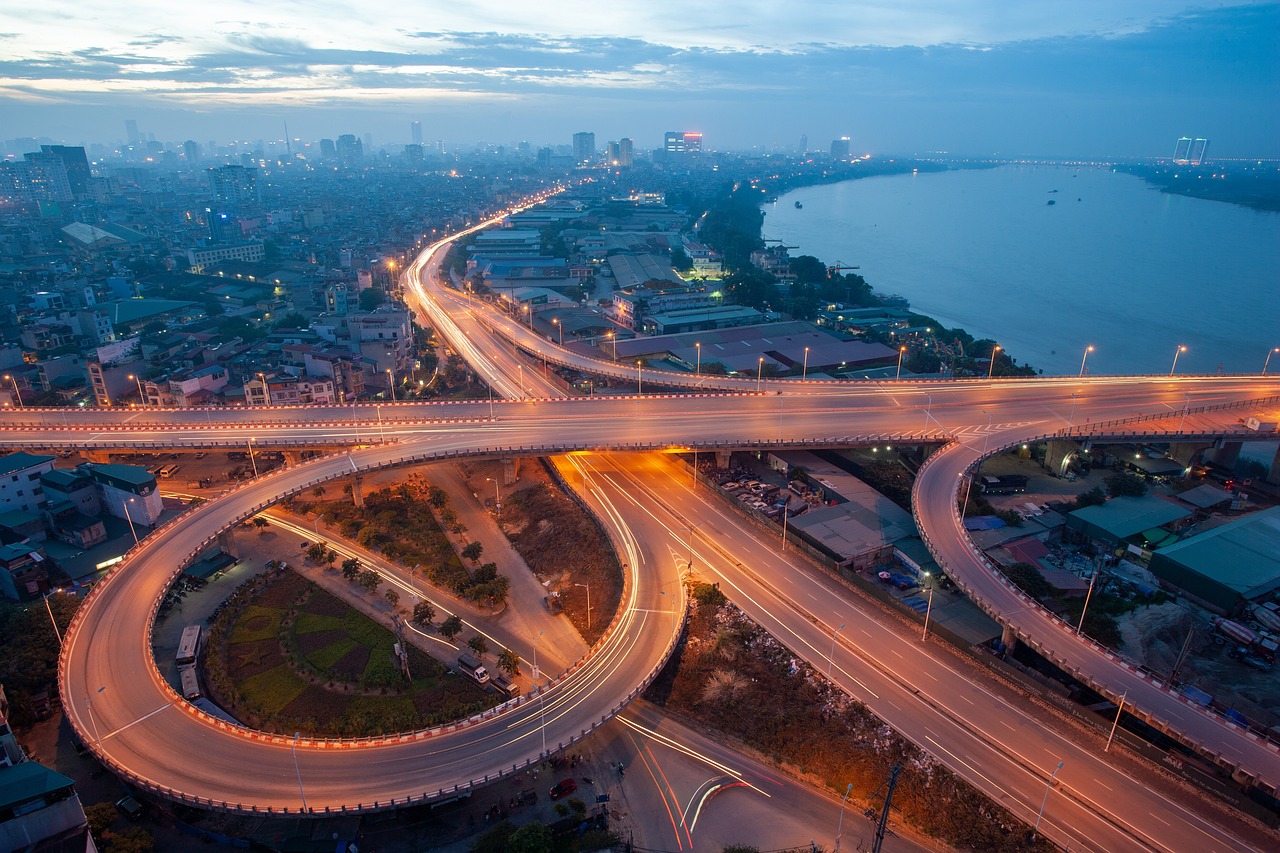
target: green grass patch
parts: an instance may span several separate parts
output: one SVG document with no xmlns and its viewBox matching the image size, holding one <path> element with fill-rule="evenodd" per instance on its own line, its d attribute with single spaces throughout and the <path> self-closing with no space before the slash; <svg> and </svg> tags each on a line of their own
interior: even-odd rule
<svg viewBox="0 0 1280 853">
<path fill-rule="evenodd" d="M 292 627 L 293 633 L 298 634 L 312 633 L 327 630 L 346 630 L 346 623 L 344 618 L 324 615 L 320 615 L 304 611 L 299 614 Z"/>
<path fill-rule="evenodd" d="M 287 666 L 281 665 L 246 679 L 240 684 L 241 691 L 250 703 L 268 713 L 277 713 L 287 706 L 302 694 L 308 686 L 307 682 L 298 676 Z"/>
<path fill-rule="evenodd" d="M 321 648 L 310 654 L 306 655 L 306 659 L 319 669 L 327 671 L 353 649 L 358 645 L 350 639 L 345 639 L 330 644 Z"/>
<path fill-rule="evenodd" d="M 237 620 L 230 634 L 230 642 L 234 644 L 270 639 L 274 639 L 278 636 L 283 611 L 273 608 L 263 607 L 255 604 L 246 607 Z"/>
<path fill-rule="evenodd" d="M 399 674 L 399 668 L 394 660 L 393 651 L 394 641 L 375 645 L 370 647 L 370 656 L 361 677 L 364 682 L 371 684 L 391 684 L 398 680 Z"/>
</svg>

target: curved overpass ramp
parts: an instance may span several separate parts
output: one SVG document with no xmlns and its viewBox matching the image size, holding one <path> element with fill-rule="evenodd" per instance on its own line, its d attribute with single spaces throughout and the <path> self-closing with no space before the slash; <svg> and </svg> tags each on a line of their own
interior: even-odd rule
<svg viewBox="0 0 1280 853">
<path fill-rule="evenodd" d="M 1028 646 L 1118 704 L 1124 697 L 1126 711 L 1205 755 L 1246 782 L 1259 781 L 1273 790 L 1280 784 L 1280 747 L 1263 737 L 1226 721 L 1223 717 L 1186 700 L 1159 675 L 1138 668 L 1084 636 L 1007 580 L 967 535 L 958 507 L 959 490 L 982 459 L 1021 444 L 1050 437 L 1013 432 L 992 436 L 990 442 L 955 442 L 934 453 L 920 470 L 913 489 L 913 507 L 921 535 L 938 564 L 976 604 Z M 1134 423 L 1128 431 L 1137 441 L 1161 440 L 1167 431 L 1144 432 Z"/>
<path fill-rule="evenodd" d="M 614 714 L 652 680 L 672 649 L 684 615 L 659 588 L 679 581 L 674 565 L 667 568 L 668 576 L 629 576 L 620 611 L 604 640 L 538 695 L 528 695 L 459 725 L 366 741 L 312 741 L 270 736 L 221 723 L 195 710 L 161 680 L 151 655 L 150 630 L 161 596 L 178 571 L 222 530 L 286 496 L 354 471 L 443 457 L 460 450 L 477 452 L 474 441 L 459 439 L 368 449 L 312 462 L 253 482 L 194 509 L 152 535 L 91 592 L 67 633 L 58 676 L 68 719 L 81 738 L 105 764 L 144 789 L 179 801 L 233 811 L 302 811 L 366 811 L 447 797 L 524 768 L 546 753 L 570 745 Z"/>
</svg>

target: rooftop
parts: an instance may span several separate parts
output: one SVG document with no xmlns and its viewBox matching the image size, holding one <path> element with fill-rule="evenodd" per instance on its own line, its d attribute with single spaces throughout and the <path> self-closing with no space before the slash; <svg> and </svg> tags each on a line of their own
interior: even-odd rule
<svg viewBox="0 0 1280 853">
<path fill-rule="evenodd" d="M 1237 519 L 1229 523 L 1158 550 L 1157 554 L 1210 578 L 1250 598 L 1261 588 L 1280 582 L 1280 506 Z"/>
<path fill-rule="evenodd" d="M 73 787 L 73 780 L 34 761 L 25 761 L 16 765 L 0 768 L 0 812 L 45 795 Z"/>
<path fill-rule="evenodd" d="M 1161 498 L 1153 496 L 1138 497 L 1115 497 L 1102 504 L 1081 508 L 1070 513 L 1071 517 L 1092 525 L 1119 539 L 1125 539 L 1151 529 L 1185 518 L 1190 515 L 1189 511 Z"/>
<path fill-rule="evenodd" d="M 17 451 L 0 458 L 0 476 L 9 474 L 48 462 L 52 462 L 56 458 L 52 456 L 46 456 L 31 454 L 24 451 Z"/>
</svg>

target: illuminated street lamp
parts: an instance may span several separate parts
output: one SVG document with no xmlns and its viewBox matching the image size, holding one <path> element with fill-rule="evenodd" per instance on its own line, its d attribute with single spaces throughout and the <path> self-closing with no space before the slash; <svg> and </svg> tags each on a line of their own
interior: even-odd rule
<svg viewBox="0 0 1280 853">
<path fill-rule="evenodd" d="M 807 379 L 807 363 L 810 349 L 807 345 L 804 349 L 804 355 L 802 371 L 802 380 Z M 899 359 L 899 372 L 900 370 L 900 363 L 901 359 Z"/>
<path fill-rule="evenodd" d="M 501 502 L 500 499 L 499 484 L 495 478 L 486 478 L 488 482 L 493 482 L 495 490 L 495 508 L 497 521 L 500 525 Z"/>
<path fill-rule="evenodd" d="M 1267 355 L 1262 372 L 1262 375 L 1266 375 L 1269 364 L 1272 354 L 1280 352 L 1280 347 L 1276 347 L 1268 351 Z"/>
<path fill-rule="evenodd" d="M 1090 345 L 1085 348 L 1082 359 L 1079 376 L 1083 376 L 1085 371 L 1085 365 L 1089 354 L 1094 351 L 1095 347 Z"/>
<path fill-rule="evenodd" d="M 700 342 L 696 342 L 695 345 L 697 357 L 695 375 L 700 377 L 701 348 Z M 1264 367 L 1264 375 L 1265 373 L 1265 365 Z"/>
<path fill-rule="evenodd" d="M 262 380 L 265 403 L 268 407 L 271 405 L 269 386 L 264 373 L 260 372 L 256 375 Z"/>
<path fill-rule="evenodd" d="M 1002 348 L 998 345 L 993 347 L 990 358 L 989 379 L 993 378 L 994 367 L 996 360 L 996 355 Z"/>
<path fill-rule="evenodd" d="M 637 360 L 636 364 L 637 368 L 638 388 L 638 396 L 642 396 L 643 392 L 642 379 L 642 360 Z"/>
<path fill-rule="evenodd" d="M 143 391 L 139 375 L 129 374 L 128 378 L 136 381 L 138 389 L 141 404 L 146 405 L 146 397 Z"/>
<path fill-rule="evenodd" d="M 612 343 L 612 355 L 613 361 L 617 362 L 616 339 L 615 331 L 611 330 L 605 333 L 610 339 Z"/>
<path fill-rule="evenodd" d="M 4 378 L 12 382 L 18 406 L 22 408 L 23 404 L 19 389 L 14 376 L 10 374 L 5 374 Z"/>
<path fill-rule="evenodd" d="M 1031 837 L 1032 844 L 1034 844 L 1043 815 L 1048 796 L 1057 773 L 1063 768 L 1064 762 L 1060 761 L 1057 766 L 1051 774 L 1046 785 L 1046 789 L 1033 831 Z"/>
<path fill-rule="evenodd" d="M 757 386 L 757 392 L 760 392 L 761 388 L 762 376 L 762 371 L 764 359 L 763 357 L 759 357 L 758 365 Z"/>
<path fill-rule="evenodd" d="M 1174 375 L 1179 356 L 1188 349 L 1185 345 L 1180 345 L 1175 349 L 1175 353 L 1171 367 L 1170 376 Z"/>
<path fill-rule="evenodd" d="M 899 348 L 899 355 L 897 363 L 897 371 L 895 379 L 900 381 L 901 373 L 903 357 L 907 349 L 906 345 Z"/>
<path fill-rule="evenodd" d="M 391 368 L 388 368 L 384 371 L 388 374 L 389 386 L 392 402 L 396 403 L 394 387 L 394 374 Z"/>
<path fill-rule="evenodd" d="M 128 498 L 123 507 L 125 511 L 130 530 L 134 540 L 135 546 L 139 544 L 139 540 L 131 516 L 129 506 L 135 502 L 135 498 L 132 497 Z"/>
<path fill-rule="evenodd" d="M 931 579 L 931 573 L 926 571 L 924 574 L 926 579 L 929 583 L 928 592 L 928 599 L 924 623 L 922 638 L 922 642 L 927 640 L 930 617 L 933 597 L 935 587 Z"/>
<path fill-rule="evenodd" d="M 563 340 L 563 325 L 558 318 L 553 318 L 552 323 L 557 327 L 559 334 L 559 344 L 562 349 L 564 345 Z"/>
</svg>

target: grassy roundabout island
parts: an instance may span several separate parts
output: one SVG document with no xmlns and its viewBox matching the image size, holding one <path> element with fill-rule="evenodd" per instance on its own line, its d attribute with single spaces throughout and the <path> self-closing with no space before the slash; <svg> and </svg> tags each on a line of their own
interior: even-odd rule
<svg viewBox="0 0 1280 853">
<path fill-rule="evenodd" d="M 467 717 L 498 703 L 499 699 L 467 679 L 449 674 L 444 665 L 410 645 L 408 657 L 412 682 L 404 677 L 392 649 L 396 641 L 393 633 L 292 571 L 276 569 L 249 581 L 228 599 L 212 622 L 205 663 L 207 680 L 214 701 L 248 726 L 277 733 L 351 737 L 372 736 L 439 725 Z"/>
</svg>

